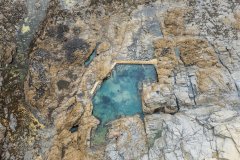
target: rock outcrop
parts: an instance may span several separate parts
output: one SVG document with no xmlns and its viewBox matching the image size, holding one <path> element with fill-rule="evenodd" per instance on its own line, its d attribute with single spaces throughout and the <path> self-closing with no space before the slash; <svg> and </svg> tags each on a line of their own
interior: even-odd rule
<svg viewBox="0 0 240 160">
<path fill-rule="evenodd" d="M 0 159 L 27 159 L 50 160 L 61 159 L 65 160 L 110 159 L 172 160 L 187 159 L 192 160 L 213 159 L 240 160 L 240 155 L 240 62 L 240 3 L 236 0 L 217 0 L 213 1 L 187 0 L 170 1 L 166 0 L 107 1 L 91 0 L 82 1 L 78 0 L 56 0 L 24 1 L 17 0 L 0 2 L 0 99 Z M 144 116 L 139 115 L 122 117 L 109 123 L 104 143 L 100 145 L 94 145 L 92 138 L 100 121 L 92 115 L 93 108 L 92 99 L 96 90 L 106 78 L 110 75 L 114 65 L 118 62 L 139 62 L 153 60 L 159 80 L 154 83 L 143 83 L 141 87 L 142 105 Z M 83 64 L 95 50 L 97 55 L 88 66 Z"/>
</svg>

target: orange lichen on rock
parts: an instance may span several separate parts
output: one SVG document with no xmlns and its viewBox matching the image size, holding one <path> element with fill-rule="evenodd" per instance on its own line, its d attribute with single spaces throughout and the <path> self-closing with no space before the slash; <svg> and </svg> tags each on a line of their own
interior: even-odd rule
<svg viewBox="0 0 240 160">
<path fill-rule="evenodd" d="M 237 28 L 235 29 L 240 30 L 240 10 L 237 10 L 234 14 L 234 16 L 235 20 L 236 20 L 234 24 L 234 28 Z"/>
<path fill-rule="evenodd" d="M 173 36 L 181 35 L 183 34 L 185 29 L 184 20 L 184 16 L 188 11 L 187 9 L 181 8 L 175 8 L 170 10 L 165 14 L 164 21 L 164 35 L 175 35 Z"/>
<path fill-rule="evenodd" d="M 183 38 L 178 40 L 177 44 L 179 47 L 180 51 L 180 55 L 181 59 L 186 66 L 195 65 L 196 65 L 201 68 L 209 67 L 217 65 L 218 61 L 214 49 L 210 46 L 209 45 L 207 41 L 201 39 L 191 38 L 190 38 L 186 37 L 188 38 Z"/>
<path fill-rule="evenodd" d="M 213 67 L 212 68 L 204 69 L 199 70 L 196 75 L 197 77 L 197 82 L 200 93 L 215 93 L 228 92 L 234 90 L 235 87 L 233 86 L 230 78 L 225 76 L 227 74 L 221 68 Z"/>
<path fill-rule="evenodd" d="M 161 79 L 165 79 L 162 77 L 167 77 L 172 74 L 172 72 L 178 63 L 177 57 L 176 56 L 174 52 L 174 41 L 173 41 L 169 39 L 161 39 L 154 42 L 155 54 L 156 58 L 157 56 L 158 62 L 157 67 L 157 71 L 159 75 L 159 80 Z"/>
</svg>

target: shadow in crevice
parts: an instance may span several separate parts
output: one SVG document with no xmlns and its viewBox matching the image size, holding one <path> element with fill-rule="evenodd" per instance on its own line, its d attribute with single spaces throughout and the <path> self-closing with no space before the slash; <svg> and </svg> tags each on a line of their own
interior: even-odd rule
<svg viewBox="0 0 240 160">
<path fill-rule="evenodd" d="M 77 132 L 79 127 L 78 123 L 77 125 L 74 125 L 68 130 L 72 133 Z"/>
</svg>

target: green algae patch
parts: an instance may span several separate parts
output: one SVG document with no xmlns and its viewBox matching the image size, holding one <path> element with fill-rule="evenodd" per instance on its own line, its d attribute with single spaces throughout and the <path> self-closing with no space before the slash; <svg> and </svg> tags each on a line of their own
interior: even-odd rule
<svg viewBox="0 0 240 160">
<path fill-rule="evenodd" d="M 105 141 L 107 133 L 107 127 L 105 127 L 101 126 L 103 127 L 98 127 L 95 132 L 96 133 L 98 134 L 91 135 L 94 137 L 92 137 L 92 141 L 91 142 L 92 146 L 95 146 L 101 144 L 103 144 L 107 141 Z"/>
</svg>

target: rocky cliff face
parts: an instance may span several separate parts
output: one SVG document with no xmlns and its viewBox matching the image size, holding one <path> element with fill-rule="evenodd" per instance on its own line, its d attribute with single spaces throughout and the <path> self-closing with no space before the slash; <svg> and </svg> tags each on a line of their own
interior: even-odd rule
<svg viewBox="0 0 240 160">
<path fill-rule="evenodd" d="M 148 1 L 140 0 L 126 1 L 106 0 L 102 1 L 96 0 L 40 0 L 36 1 L 4 0 L 0 2 L 0 85 L 1 89 L 0 98 L 0 149 L 1 159 L 21 159 L 78 160 L 97 159 L 128 160 L 132 159 L 153 160 L 174 160 L 187 159 L 191 160 L 214 159 L 240 160 L 240 64 L 240 2 L 236 0 L 164 0 Z M 144 118 L 137 116 L 123 117 L 111 122 L 107 131 L 106 142 L 102 146 L 93 145 L 91 137 L 100 121 L 92 115 L 92 98 L 94 93 L 111 71 L 115 62 L 129 61 L 132 63 L 146 61 L 153 61 L 158 75 L 158 82 L 149 84 L 142 84 L 142 106 L 144 114 Z M 88 67 L 83 64 L 95 50 L 97 54 Z"/>
</svg>

